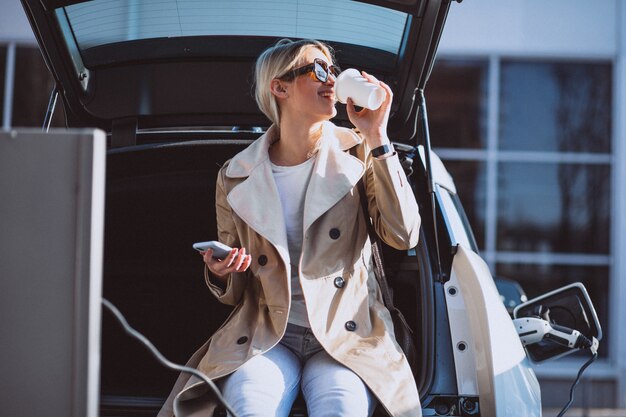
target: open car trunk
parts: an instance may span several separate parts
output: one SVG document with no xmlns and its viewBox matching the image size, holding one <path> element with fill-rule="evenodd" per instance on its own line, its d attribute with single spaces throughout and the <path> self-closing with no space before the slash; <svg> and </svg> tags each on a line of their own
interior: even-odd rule
<svg viewBox="0 0 626 417">
<path fill-rule="evenodd" d="M 191 243 L 217 238 L 215 218 L 215 182 L 220 165 L 251 142 L 245 140 L 191 141 L 174 144 L 154 144 L 110 150 L 108 154 L 107 177 L 103 295 L 121 309 L 132 326 L 146 335 L 169 360 L 183 364 L 223 322 L 231 308 L 218 302 L 206 287 L 203 274 L 203 263 Z M 101 416 L 140 415 L 154 415 L 164 401 L 177 377 L 177 373 L 162 367 L 136 340 L 129 338 L 110 315 L 104 314 L 102 331 Z M 415 331 L 414 335 L 421 357 L 414 372 L 419 385 L 428 386 L 432 349 L 424 342 L 434 339 L 426 334 L 432 331 L 432 294 L 433 283 L 428 268 L 418 268 L 427 254 L 421 243 L 415 251 L 398 251 L 385 247 L 385 258 L 389 280 L 394 288 L 394 299 Z M 302 402 L 296 404 L 292 415 L 305 415 Z"/>
</svg>

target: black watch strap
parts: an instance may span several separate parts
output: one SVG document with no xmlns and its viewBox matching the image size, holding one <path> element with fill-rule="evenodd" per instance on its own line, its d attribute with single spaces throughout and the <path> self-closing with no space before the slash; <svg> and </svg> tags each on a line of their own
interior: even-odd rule
<svg viewBox="0 0 626 417">
<path fill-rule="evenodd" d="M 390 152 L 391 152 L 391 148 L 389 144 L 385 144 L 380 146 L 373 149 L 372 149 L 371 153 L 373 157 L 378 157 L 386 154 Z"/>
</svg>

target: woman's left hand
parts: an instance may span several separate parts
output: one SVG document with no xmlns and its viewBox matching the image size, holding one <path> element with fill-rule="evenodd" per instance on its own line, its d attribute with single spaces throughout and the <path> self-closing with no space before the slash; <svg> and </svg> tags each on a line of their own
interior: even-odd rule
<svg viewBox="0 0 626 417">
<path fill-rule="evenodd" d="M 353 124 L 364 136 L 368 144 L 372 149 L 389 142 L 387 135 L 387 126 L 393 95 L 389 86 L 383 82 L 378 80 L 373 76 L 362 71 L 362 76 L 372 83 L 378 85 L 384 89 L 386 93 L 385 99 L 381 105 L 377 110 L 372 110 L 365 108 L 357 112 L 351 98 L 347 102 L 347 113 L 350 120 Z"/>
</svg>

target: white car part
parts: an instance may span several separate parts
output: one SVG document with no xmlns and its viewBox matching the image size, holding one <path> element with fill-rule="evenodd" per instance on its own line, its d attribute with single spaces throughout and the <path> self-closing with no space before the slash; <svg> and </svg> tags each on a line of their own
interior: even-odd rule
<svg viewBox="0 0 626 417">
<path fill-rule="evenodd" d="M 518 334 L 523 344 L 528 345 L 538 343 L 544 340 L 550 340 L 558 344 L 574 349 L 590 349 L 592 353 L 596 353 L 600 342 L 595 338 L 589 339 L 576 330 L 550 323 L 548 321 L 538 317 L 525 317 L 513 320 Z"/>
<path fill-rule="evenodd" d="M 475 368 L 475 373 L 480 401 L 481 416 L 513 417 L 541 417 L 541 400 L 539 384 L 508 313 L 502 302 L 487 265 L 478 255 L 463 245 L 459 245 L 453 260 L 450 283 L 456 282 L 460 291 L 456 297 L 462 297 L 466 308 L 463 323 L 453 323 L 459 315 L 453 312 L 450 316 L 451 335 L 453 344 L 467 336 L 456 332 L 457 324 L 466 325 L 468 322 L 471 335 L 471 350 Z M 464 356 L 455 354 L 455 366 L 457 370 L 457 383 L 460 388 L 465 386 L 464 379 L 470 380 L 473 376 L 460 374 L 458 370 L 465 370 L 462 364 L 456 362 Z M 450 299 L 448 292 L 446 300 Z"/>
</svg>

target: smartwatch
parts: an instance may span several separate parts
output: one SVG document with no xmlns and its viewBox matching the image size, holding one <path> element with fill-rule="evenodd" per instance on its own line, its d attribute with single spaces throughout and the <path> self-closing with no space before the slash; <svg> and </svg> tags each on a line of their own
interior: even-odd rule
<svg viewBox="0 0 626 417">
<path fill-rule="evenodd" d="M 391 146 L 389 144 L 385 144 L 375 148 L 371 150 L 371 155 L 376 158 L 391 152 L 392 150 Z"/>
</svg>

